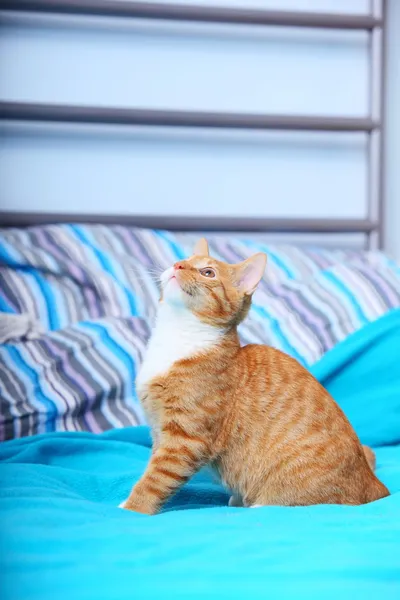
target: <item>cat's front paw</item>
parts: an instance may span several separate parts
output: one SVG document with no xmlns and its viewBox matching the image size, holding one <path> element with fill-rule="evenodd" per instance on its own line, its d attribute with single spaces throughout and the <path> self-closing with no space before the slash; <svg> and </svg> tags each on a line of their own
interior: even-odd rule
<svg viewBox="0 0 400 600">
<path fill-rule="evenodd" d="M 135 497 L 130 496 L 125 500 L 118 505 L 118 508 L 125 510 L 130 511 L 141 514 L 152 515 L 156 514 L 157 509 L 145 502 L 139 500 Z"/>
<path fill-rule="evenodd" d="M 239 495 L 235 494 L 233 494 L 230 498 L 228 503 L 229 507 L 244 507 L 242 499 Z"/>
</svg>

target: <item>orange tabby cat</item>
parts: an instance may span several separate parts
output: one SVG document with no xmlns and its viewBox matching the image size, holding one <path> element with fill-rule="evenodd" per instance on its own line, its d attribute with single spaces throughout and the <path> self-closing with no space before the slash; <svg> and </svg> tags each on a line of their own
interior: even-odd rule
<svg viewBox="0 0 400 600">
<path fill-rule="evenodd" d="M 207 241 L 203 239 L 197 244 L 193 258 L 176 263 L 162 275 L 162 293 L 156 323 L 137 382 L 137 389 L 152 428 L 154 446 L 152 456 L 146 471 L 122 506 L 127 509 L 153 515 L 202 465 L 211 464 L 232 493 L 230 505 L 242 506 L 267 505 L 306 505 L 328 503 L 357 505 L 370 502 L 389 495 L 389 491 L 373 473 L 374 455 L 371 449 L 362 447 L 356 434 L 342 411 L 329 394 L 310 373 L 291 357 L 273 348 L 261 345 L 239 346 L 237 326 L 247 316 L 252 295 L 264 273 L 267 256 L 259 253 L 239 264 L 229 265 L 209 257 Z"/>
</svg>

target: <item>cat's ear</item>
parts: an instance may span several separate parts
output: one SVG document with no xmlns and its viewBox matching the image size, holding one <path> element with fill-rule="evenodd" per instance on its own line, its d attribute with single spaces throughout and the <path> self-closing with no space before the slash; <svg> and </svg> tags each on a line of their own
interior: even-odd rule
<svg viewBox="0 0 400 600">
<path fill-rule="evenodd" d="M 267 256 L 263 253 L 257 253 L 239 264 L 235 265 L 235 275 L 236 281 L 243 294 L 250 295 L 254 292 L 263 276 L 267 261 Z"/>
<path fill-rule="evenodd" d="M 209 256 L 209 249 L 207 241 L 205 238 L 201 238 L 195 245 L 194 250 L 194 255 L 203 256 Z"/>
</svg>

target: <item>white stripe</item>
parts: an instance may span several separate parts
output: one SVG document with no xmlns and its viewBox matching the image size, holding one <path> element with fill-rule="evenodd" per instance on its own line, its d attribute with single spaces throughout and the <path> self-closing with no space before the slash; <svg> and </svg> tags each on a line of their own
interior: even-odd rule
<svg viewBox="0 0 400 600">
<path fill-rule="evenodd" d="M 109 383 L 95 367 L 90 363 L 88 358 L 86 358 L 81 346 L 76 340 L 61 334 L 59 336 L 53 332 L 53 337 L 64 343 L 67 341 L 68 345 L 74 349 L 76 358 L 89 373 L 93 379 L 99 386 L 103 393 L 103 398 L 107 398 L 110 394 L 112 388 Z M 113 427 L 121 427 L 121 423 L 115 415 L 109 411 L 109 400 L 103 400 L 101 404 L 101 412 L 105 420 Z M 88 343 L 94 342 L 93 334 L 89 333 L 81 334 L 74 326 L 69 333 L 83 342 L 85 349 Z M 90 353 L 96 357 L 95 363 L 99 363 L 107 373 L 111 373 L 108 365 L 104 363 L 103 359 L 99 354 L 97 347 L 94 343 Z M 112 374 L 111 381 L 116 383 L 115 374 Z M 62 333 L 68 333 L 68 331 Z"/>
<path fill-rule="evenodd" d="M 55 428 L 58 430 L 77 430 L 75 422 L 71 414 L 74 408 L 78 408 L 79 404 L 76 397 L 70 391 L 69 387 L 61 380 L 59 375 L 55 373 L 54 365 L 51 358 L 47 354 L 46 350 L 39 350 L 35 343 L 29 343 L 29 348 L 27 343 L 26 350 L 35 361 L 34 365 L 40 381 L 42 390 L 48 395 L 56 406 L 56 411 Z M 45 371 L 45 376 L 40 375 L 42 371 Z M 53 358 L 58 361 L 58 355 Z M 51 381 L 51 386 L 49 380 Z"/>
<path fill-rule="evenodd" d="M 105 322 L 101 325 L 105 326 L 110 335 L 113 339 L 131 358 L 135 366 L 135 374 L 139 370 L 145 351 L 146 343 L 138 337 L 128 328 L 124 328 L 122 323 L 116 319 L 113 323 Z M 132 413 L 129 409 L 127 402 L 132 399 L 132 395 L 128 396 L 123 397 L 121 396 L 117 397 L 115 401 L 121 412 L 126 415 L 128 422 L 132 419 Z M 137 400 L 132 407 L 142 424 L 146 421 L 145 416 L 141 404 Z M 134 379 L 131 383 L 133 392 L 135 385 Z M 118 332 L 118 338 L 116 335 Z"/>
<path fill-rule="evenodd" d="M 376 288 L 369 284 L 365 280 L 360 274 L 344 265 L 343 264 L 339 270 L 338 268 L 336 275 L 339 276 L 343 283 L 355 297 L 363 312 L 369 320 L 372 320 L 385 309 L 385 305 L 381 302 L 379 302 L 379 297 L 376 292 Z"/>
</svg>

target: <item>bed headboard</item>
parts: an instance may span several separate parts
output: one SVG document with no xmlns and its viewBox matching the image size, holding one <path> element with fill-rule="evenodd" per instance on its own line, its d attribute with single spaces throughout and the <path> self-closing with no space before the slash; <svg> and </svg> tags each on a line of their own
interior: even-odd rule
<svg viewBox="0 0 400 600">
<path fill-rule="evenodd" d="M 383 173 L 384 169 L 385 17 L 385 1 L 370 2 L 370 12 L 353 14 L 300 12 L 222 6 L 179 4 L 98 0 L 13 0 L 1 3 L 1 14 L 6 26 L 14 27 L 18 19 L 53 18 L 46 27 L 61 27 L 63 23 L 91 22 L 91 27 L 98 28 L 106 21 L 111 28 L 117 23 L 133 23 L 151 27 L 153 23 L 177 27 L 181 26 L 198 28 L 215 27 L 213 35 L 225 37 L 230 28 L 244 28 L 248 52 L 252 34 L 259 39 L 265 29 L 293 32 L 307 30 L 330 32 L 363 32 L 367 36 L 368 70 L 367 110 L 365 114 L 334 115 L 308 114 L 280 114 L 276 112 L 209 110 L 182 110 L 175 107 L 166 109 L 152 106 L 119 107 L 102 103 L 97 105 L 24 100 L 7 96 L 7 75 L 3 87 L 0 115 L 3 127 L 12 129 L 9 138 L 27 135 L 31 140 L 45 130 L 50 137 L 83 131 L 90 136 L 95 128 L 103 138 L 120 136 L 122 131 L 132 138 L 139 139 L 147 146 L 153 135 L 168 136 L 175 135 L 182 140 L 194 135 L 191 143 L 204 144 L 202 134 L 214 136 L 225 152 L 228 144 L 248 144 L 251 135 L 251 144 L 263 144 L 267 136 L 270 143 L 291 136 L 313 136 L 319 145 L 340 135 L 351 144 L 351 139 L 366 139 L 365 166 L 365 207 L 358 216 L 340 215 L 279 215 L 275 206 L 273 215 L 246 213 L 245 207 L 233 216 L 228 216 L 230 207 L 215 217 L 204 211 L 199 214 L 184 214 L 169 210 L 169 203 L 162 212 L 159 204 L 147 213 L 145 206 L 122 213 L 94 209 L 90 211 L 40 210 L 22 210 L 18 203 L 24 192 L 15 182 L 18 178 L 14 173 L 10 196 L 1 200 L 0 225 L 5 226 L 19 226 L 72 221 L 122 224 L 182 231 L 204 231 L 251 232 L 361 235 L 368 247 L 382 247 L 384 243 L 384 196 Z M 7 181 L 10 152 L 8 148 L 3 174 Z M 181 156 L 178 179 L 184 175 Z M 321 190 L 329 193 L 329 185 L 322 184 Z M 221 178 L 227 179 L 229 171 L 221 171 Z M 149 203 L 144 194 L 143 204 Z M 228 158 L 222 168 L 227 169 Z M 254 212 L 249 202 L 249 213 Z"/>
</svg>

